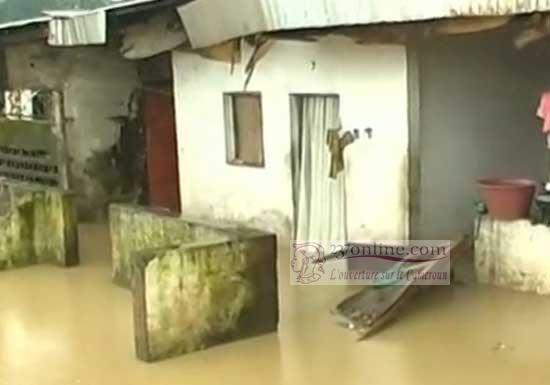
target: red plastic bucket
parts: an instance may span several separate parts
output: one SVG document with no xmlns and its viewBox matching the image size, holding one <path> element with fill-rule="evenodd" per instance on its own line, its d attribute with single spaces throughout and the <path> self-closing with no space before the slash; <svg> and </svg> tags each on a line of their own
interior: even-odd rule
<svg viewBox="0 0 550 385">
<path fill-rule="evenodd" d="M 536 191 L 536 182 L 528 179 L 514 178 L 489 178 L 478 180 L 482 198 L 488 206 L 489 215 L 498 220 L 512 221 L 529 217 L 531 205 Z"/>
</svg>

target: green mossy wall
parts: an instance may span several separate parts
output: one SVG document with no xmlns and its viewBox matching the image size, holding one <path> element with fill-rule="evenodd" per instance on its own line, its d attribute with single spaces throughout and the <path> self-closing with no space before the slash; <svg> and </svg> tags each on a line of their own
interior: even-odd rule
<svg viewBox="0 0 550 385">
<path fill-rule="evenodd" d="M 150 358 L 158 359 L 203 349 L 224 336 L 230 337 L 234 333 L 238 333 L 238 325 L 241 314 L 252 307 L 256 295 L 252 281 L 246 276 L 247 262 L 246 253 L 241 244 L 223 244 L 219 245 L 167 251 L 158 255 L 147 267 L 145 273 L 147 313 L 148 344 Z"/>
<path fill-rule="evenodd" d="M 276 267 L 276 236 L 251 229 L 224 227 L 169 216 L 165 213 L 135 206 L 115 204 L 110 207 L 110 220 L 114 278 L 116 283 L 133 288 L 135 342 L 137 357 L 145 361 L 154 361 L 207 348 L 220 343 L 276 331 L 278 322 L 278 309 Z"/>
<path fill-rule="evenodd" d="M 8 269 L 26 266 L 39 263 L 50 263 L 65 266 L 72 266 L 78 264 L 77 225 L 72 195 L 57 189 L 24 183 L 1 181 L 0 186 L 0 269 Z"/>
<path fill-rule="evenodd" d="M 155 361 L 208 348 L 212 346 L 277 330 L 278 316 L 276 270 L 275 266 L 276 244 L 274 236 L 257 234 L 253 236 L 244 235 L 241 239 L 220 242 L 187 244 L 176 248 L 146 251 L 138 255 L 135 261 L 136 269 L 133 286 L 135 327 L 137 332 L 136 347 L 138 358 L 147 361 Z"/>
<path fill-rule="evenodd" d="M 133 253 L 143 250 L 155 248 L 175 246 L 200 240 L 205 241 L 216 239 L 220 240 L 228 235 L 219 230 L 188 221 L 185 221 L 178 217 L 170 216 L 166 213 L 134 205 L 118 204 L 112 204 L 109 210 L 109 216 L 113 265 L 113 280 L 119 285 L 129 288 L 132 280 L 132 257 Z"/>
</svg>

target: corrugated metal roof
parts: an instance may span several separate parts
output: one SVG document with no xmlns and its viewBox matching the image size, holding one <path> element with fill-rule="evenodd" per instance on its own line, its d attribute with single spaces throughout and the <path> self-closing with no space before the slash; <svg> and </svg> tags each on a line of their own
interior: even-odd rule
<svg viewBox="0 0 550 385">
<path fill-rule="evenodd" d="M 56 13 L 48 13 L 52 18 L 49 22 L 48 44 L 52 46 L 65 46 L 94 45 L 105 44 L 107 40 L 107 28 L 106 13 L 103 9 L 90 12 L 74 11 L 64 11 Z"/>
<path fill-rule="evenodd" d="M 51 17 L 49 24 L 49 31 L 48 44 L 54 46 L 65 46 L 96 45 L 105 44 L 107 40 L 107 13 L 111 11 L 123 8 L 128 8 L 150 3 L 160 2 L 162 0 L 129 0 L 98 8 L 91 11 L 73 10 L 46 11 L 45 14 Z"/>
<path fill-rule="evenodd" d="M 20 20 L 25 20 L 34 19 L 40 17 L 43 11 L 51 9 L 86 10 L 92 10 L 113 5 L 118 6 L 124 2 L 128 3 L 134 0 L 0 0 L 0 24 L 9 23 Z"/>
<path fill-rule="evenodd" d="M 11 22 L 1 23 L 0 26 L 0 30 L 4 30 L 14 28 L 24 27 L 30 25 L 43 23 L 47 23 L 50 19 L 50 17 L 44 16 L 43 17 L 39 17 L 30 19 L 13 21 Z"/>
<path fill-rule="evenodd" d="M 193 47 L 198 48 L 217 44 L 230 39 L 255 33 L 281 30 L 328 27 L 389 22 L 405 22 L 464 16 L 498 16 L 550 11 L 550 0 L 337 0 L 197 0 L 178 8 Z"/>
<path fill-rule="evenodd" d="M 126 1 L 121 1 L 105 6 L 91 10 L 47 10 L 43 12 L 44 16 L 36 18 L 21 20 L 0 24 L 0 30 L 8 29 L 27 26 L 35 24 L 49 23 L 50 31 L 50 36 L 49 41 L 55 45 L 105 44 L 106 30 L 105 14 L 111 11 L 120 9 L 133 7 L 149 3 L 161 2 L 163 0 L 128 0 Z"/>
</svg>

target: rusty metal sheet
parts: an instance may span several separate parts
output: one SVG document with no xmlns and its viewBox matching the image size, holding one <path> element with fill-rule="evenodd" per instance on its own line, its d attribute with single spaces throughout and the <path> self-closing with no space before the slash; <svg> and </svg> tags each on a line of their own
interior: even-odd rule
<svg viewBox="0 0 550 385">
<path fill-rule="evenodd" d="M 252 0 L 197 0 L 177 8 L 180 14 L 193 47 L 200 48 L 216 44 L 235 38 L 261 32 L 309 28 L 316 28 L 388 22 L 405 22 L 465 16 L 499 16 L 550 11 L 550 0 L 390 0 L 386 1 L 374 0 Z"/>
<path fill-rule="evenodd" d="M 342 326 L 357 333 L 360 339 L 365 339 L 375 334 L 385 328 L 389 323 L 397 318 L 402 310 L 412 298 L 420 292 L 423 287 L 415 285 L 414 282 L 410 282 L 406 285 L 399 286 L 394 284 L 384 285 L 376 287 L 367 287 L 338 304 L 332 312 L 335 317 L 337 322 Z M 459 258 L 469 255 L 471 257 L 473 246 L 470 238 L 462 236 L 451 243 L 450 255 L 452 264 Z M 428 271 L 431 267 L 427 264 L 424 271 Z"/>
</svg>

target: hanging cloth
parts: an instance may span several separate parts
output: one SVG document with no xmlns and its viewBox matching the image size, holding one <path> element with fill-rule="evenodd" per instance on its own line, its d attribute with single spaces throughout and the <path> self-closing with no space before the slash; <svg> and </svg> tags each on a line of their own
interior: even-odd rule
<svg viewBox="0 0 550 385">
<path fill-rule="evenodd" d="M 344 151 L 346 147 L 354 142 L 355 138 L 352 133 L 348 131 L 340 138 L 339 133 L 341 129 L 329 129 L 327 136 L 327 145 L 331 154 L 330 178 L 335 179 L 337 178 L 338 174 L 344 171 L 345 166 L 344 159 Z"/>
<path fill-rule="evenodd" d="M 538 117 L 544 120 L 542 132 L 546 135 L 547 139 L 547 145 L 550 149 L 550 92 L 543 93 L 537 113 Z"/>
<path fill-rule="evenodd" d="M 339 102 L 337 97 L 327 96 L 303 96 L 296 116 L 297 122 L 296 126 L 298 131 L 295 133 L 293 142 L 298 154 L 296 161 L 297 171 L 295 184 L 296 192 L 296 218 L 296 239 L 305 242 L 315 242 L 328 243 L 338 241 L 346 241 L 347 237 L 345 178 L 344 173 L 339 173 L 335 179 L 330 178 L 332 160 L 333 156 L 327 147 L 327 138 L 329 130 L 339 126 Z"/>
</svg>

